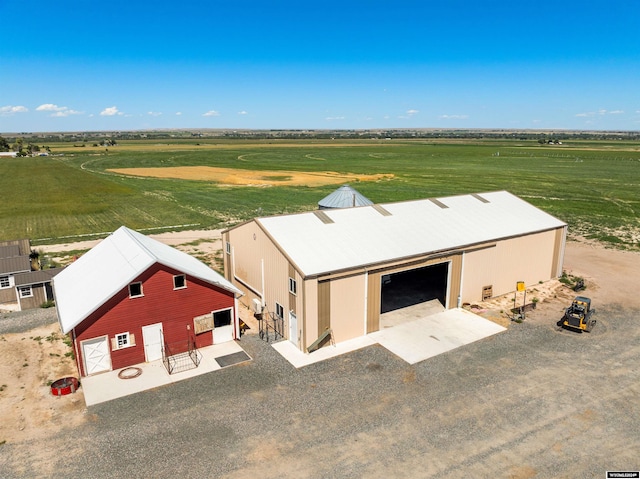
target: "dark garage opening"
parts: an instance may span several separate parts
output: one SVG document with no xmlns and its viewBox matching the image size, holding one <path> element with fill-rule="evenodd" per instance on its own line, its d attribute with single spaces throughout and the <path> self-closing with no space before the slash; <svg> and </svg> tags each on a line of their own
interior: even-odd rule
<svg viewBox="0 0 640 479">
<path fill-rule="evenodd" d="M 381 307 L 381 314 L 429 301 L 435 299 L 439 300 L 442 305 L 446 307 L 446 298 L 448 271 L 449 262 L 429 266 L 382 276 Z"/>
</svg>

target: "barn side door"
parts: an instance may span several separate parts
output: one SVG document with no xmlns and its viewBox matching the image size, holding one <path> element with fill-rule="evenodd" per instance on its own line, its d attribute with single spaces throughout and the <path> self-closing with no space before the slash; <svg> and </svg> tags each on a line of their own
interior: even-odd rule
<svg viewBox="0 0 640 479">
<path fill-rule="evenodd" d="M 149 362 L 162 359 L 162 352 L 164 343 L 162 323 L 158 323 L 142 327 L 143 340 L 144 344 L 145 356 L 146 361 Z"/>
</svg>

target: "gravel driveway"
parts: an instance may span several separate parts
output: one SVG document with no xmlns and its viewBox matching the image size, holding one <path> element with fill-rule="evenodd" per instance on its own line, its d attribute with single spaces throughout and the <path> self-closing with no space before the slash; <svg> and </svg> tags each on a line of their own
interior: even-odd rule
<svg viewBox="0 0 640 479">
<path fill-rule="evenodd" d="M 509 330 L 411 366 L 378 345 L 297 370 L 254 335 L 244 336 L 240 344 L 255 360 L 188 380 L 89 408 L 86 425 L 42 442 L 0 446 L 0 477 L 39 477 L 270 478 L 604 478 L 607 470 L 640 470 L 640 341 L 639 311 L 611 305 L 597 311 L 598 324 L 590 335 L 555 329 L 552 310 L 537 312 L 521 324 L 513 324 Z"/>
</svg>

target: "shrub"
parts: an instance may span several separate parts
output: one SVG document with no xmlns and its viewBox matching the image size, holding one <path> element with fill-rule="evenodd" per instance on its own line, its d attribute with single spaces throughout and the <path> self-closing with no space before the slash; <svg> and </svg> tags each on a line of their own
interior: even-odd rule
<svg viewBox="0 0 640 479">
<path fill-rule="evenodd" d="M 39 306 L 42 308 L 49 308 L 55 306 L 55 301 L 51 299 L 44 302 Z"/>
</svg>

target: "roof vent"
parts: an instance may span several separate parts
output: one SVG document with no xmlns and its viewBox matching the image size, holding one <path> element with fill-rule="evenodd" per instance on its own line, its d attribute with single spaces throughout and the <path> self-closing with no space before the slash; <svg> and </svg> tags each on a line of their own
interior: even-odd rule
<svg viewBox="0 0 640 479">
<path fill-rule="evenodd" d="M 313 212 L 317 218 L 325 224 L 330 224 L 335 222 L 323 211 L 317 210 Z"/>
<path fill-rule="evenodd" d="M 392 216 L 392 213 L 391 213 L 379 204 L 376 204 L 372 205 L 372 207 L 383 216 Z"/>
<path fill-rule="evenodd" d="M 490 203 L 490 201 L 483 197 L 478 194 L 474 194 L 470 195 L 472 196 L 480 201 L 484 203 Z"/>
<path fill-rule="evenodd" d="M 445 209 L 449 208 L 448 206 L 438 200 L 434 198 L 430 198 L 429 201 L 430 201 L 436 205 L 443 209 Z"/>
</svg>

